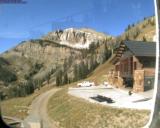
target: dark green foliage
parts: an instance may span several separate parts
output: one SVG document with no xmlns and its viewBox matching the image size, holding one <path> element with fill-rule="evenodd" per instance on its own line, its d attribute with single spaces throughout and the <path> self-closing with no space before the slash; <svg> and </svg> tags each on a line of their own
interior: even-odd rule
<svg viewBox="0 0 160 128">
<path fill-rule="evenodd" d="M 78 77 L 79 79 L 83 79 L 87 77 L 88 71 L 88 66 L 85 65 L 83 61 L 82 60 L 80 64 L 79 65 L 78 70 L 79 74 L 78 72 Z"/>
<path fill-rule="evenodd" d="M 1 56 L 0 58 L 0 81 L 7 82 L 7 83 L 12 82 L 17 80 L 17 78 L 16 74 L 15 74 L 7 68 L 5 67 L 10 64 L 9 63 L 9 62 L 3 58 Z"/>
<path fill-rule="evenodd" d="M 45 79 L 47 82 L 47 84 L 49 84 L 50 76 L 51 78 L 51 73 L 48 73 L 45 78 Z"/>
<path fill-rule="evenodd" d="M 91 74 L 92 70 L 93 72 L 95 68 L 99 65 L 97 61 L 90 61 L 93 62 L 93 66 L 92 64 L 91 67 L 89 71 L 90 71 Z"/>
<path fill-rule="evenodd" d="M 60 81 L 59 76 L 56 76 L 56 86 L 60 86 Z"/>
<path fill-rule="evenodd" d="M 0 59 L 0 66 L 3 65 L 9 65 L 9 62 L 3 58 L 1 56 Z"/>
<path fill-rule="evenodd" d="M 94 64 L 95 66 L 94 62 L 95 64 L 94 58 L 95 57 L 91 56 L 90 63 L 90 69 L 89 70 L 90 72 L 94 70 Z"/>
<path fill-rule="evenodd" d="M 56 70 L 57 69 L 51 69 L 50 74 L 52 75 Z"/>
<path fill-rule="evenodd" d="M 74 81 L 78 81 L 78 65 L 76 63 L 74 66 Z"/>
<path fill-rule="evenodd" d="M 36 89 L 39 89 L 42 86 L 42 81 L 39 80 L 33 80 L 31 79 L 25 82 L 20 82 L 21 83 L 14 84 L 10 86 L 5 90 L 6 93 L 4 93 L 4 91 L 2 91 L 4 93 L 3 96 L 2 93 L 0 93 L 1 99 L 4 99 L 3 97 L 4 97 L 4 94 L 5 94 L 5 98 L 7 96 L 8 98 L 13 98 L 13 97 L 23 97 L 29 95 L 35 92 L 34 92 Z"/>
<path fill-rule="evenodd" d="M 12 82 L 17 80 L 17 76 L 12 72 L 7 69 L 0 66 L 0 80 L 8 83 L 8 82 Z"/>
<path fill-rule="evenodd" d="M 146 42 L 147 40 L 145 36 L 143 36 L 143 41 Z"/>
<path fill-rule="evenodd" d="M 68 74 L 66 72 L 63 79 L 63 85 L 70 83 L 69 82 L 68 78 Z"/>
<path fill-rule="evenodd" d="M 63 80 L 62 82 L 63 77 L 62 70 L 59 70 L 56 75 L 56 85 L 58 86 L 63 85 Z"/>
<path fill-rule="evenodd" d="M 73 59 L 71 55 L 68 59 L 68 63 L 67 63 L 69 67 L 72 65 Z"/>
<path fill-rule="evenodd" d="M 33 43 L 38 43 L 43 47 L 47 46 L 48 44 L 49 46 L 49 42 L 39 39 L 34 39 L 36 40 L 32 39 L 29 41 Z"/>
<path fill-rule="evenodd" d="M 86 63 L 83 62 L 85 61 L 81 61 L 80 63 L 75 65 L 74 68 L 74 80 L 72 81 L 76 81 L 86 78 L 89 73 L 90 73 L 88 68 L 88 64 Z"/>
<path fill-rule="evenodd" d="M 96 48 L 99 48 L 100 47 L 100 43 L 98 42 L 97 41 Z"/>
<path fill-rule="evenodd" d="M 34 82 L 34 88 L 39 90 L 43 85 L 43 81 L 44 83 L 45 79 L 35 79 Z"/>
<path fill-rule="evenodd" d="M 131 24 L 130 26 L 129 24 L 125 30 L 126 31 L 130 30 L 132 28 Z"/>
<path fill-rule="evenodd" d="M 105 59 L 104 57 L 103 63 L 111 57 L 112 51 L 106 46 L 105 45 L 104 55 Z"/>
<path fill-rule="evenodd" d="M 96 48 L 96 44 L 94 42 L 90 44 L 89 47 L 89 52 L 93 54 L 94 53 L 95 53 Z"/>
<path fill-rule="evenodd" d="M 32 78 L 36 73 L 38 73 L 43 66 L 43 64 L 41 64 L 35 63 L 33 67 L 32 68 L 29 73 L 24 76 L 26 80 L 28 80 Z"/>
<path fill-rule="evenodd" d="M 0 91 L 0 100 L 5 100 L 6 98 L 6 93 L 1 90 Z"/>
<path fill-rule="evenodd" d="M 136 25 L 133 23 L 132 26 L 133 27 Z"/>
<path fill-rule="evenodd" d="M 55 47 L 59 47 L 66 48 L 71 53 L 66 55 L 68 56 L 62 59 L 61 56 L 56 65 L 56 68 L 49 71 L 48 69 L 50 69 L 48 67 L 44 67 L 42 63 L 38 62 L 34 63 L 36 60 L 33 59 L 33 61 L 29 61 L 29 66 L 27 66 L 32 68 L 28 71 L 27 67 L 25 71 L 26 74 L 21 73 L 23 74 L 19 77 L 22 79 L 18 79 L 18 81 L 14 82 L 8 84 L 8 88 L 6 92 L 6 93 L 9 98 L 26 96 L 32 94 L 36 89 L 40 89 L 46 82 L 49 84 L 51 78 L 56 81 L 56 85 L 59 86 L 67 84 L 77 80 L 84 79 L 100 64 L 99 59 L 96 59 L 100 56 L 101 59 L 100 51 L 102 47 L 102 44 L 106 43 L 105 46 L 104 44 L 105 49 L 103 52 L 104 62 L 108 59 L 111 53 L 110 50 L 110 46 L 108 49 L 107 45 L 108 45 L 106 42 L 110 41 L 107 39 L 101 42 L 93 42 L 89 47 L 89 49 L 78 49 L 72 48 L 68 46 L 62 45 L 53 41 L 48 40 L 44 40 L 40 39 L 42 40 L 30 40 L 29 44 L 30 43 L 38 43 L 38 45 L 44 47 L 48 45 Z M 1 63 L 6 64 L 8 64 L 6 62 L 0 59 L 0 68 L 2 68 Z M 42 73 L 39 71 L 46 71 L 48 72 L 44 75 L 46 76 L 40 75 L 38 74 Z M 40 79 L 33 79 L 38 77 L 38 76 L 44 77 Z M 0 92 L 0 95 L 3 100 L 4 94 L 2 95 Z M 63 63 L 58 63 L 61 58 L 62 62 Z M 14 79 L 9 79 L 8 82 L 12 81 Z M 24 74 L 24 79 L 21 77 L 23 77 Z M 4 76 L 8 76 L 8 73 L 7 75 Z M 72 74 L 73 72 L 74 76 Z"/>
<path fill-rule="evenodd" d="M 126 34 L 125 36 L 125 40 L 129 40 L 129 34 Z"/>
<path fill-rule="evenodd" d="M 63 67 L 64 71 L 66 71 L 68 67 L 68 63 L 66 58 L 64 61 Z"/>
</svg>

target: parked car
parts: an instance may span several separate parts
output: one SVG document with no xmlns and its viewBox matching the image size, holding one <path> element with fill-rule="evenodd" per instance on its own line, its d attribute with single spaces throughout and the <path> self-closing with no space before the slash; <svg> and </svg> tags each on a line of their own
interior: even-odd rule
<svg viewBox="0 0 160 128">
<path fill-rule="evenodd" d="M 108 82 L 104 81 L 103 83 L 106 87 L 108 84 Z"/>
<path fill-rule="evenodd" d="M 95 86 L 95 83 L 94 82 L 86 81 L 81 82 L 83 83 L 78 83 L 77 86 L 80 87 L 86 87 Z"/>
</svg>

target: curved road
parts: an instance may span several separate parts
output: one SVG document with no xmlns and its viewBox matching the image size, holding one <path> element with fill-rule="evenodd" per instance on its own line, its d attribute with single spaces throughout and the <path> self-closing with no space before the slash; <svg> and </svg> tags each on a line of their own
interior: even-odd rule
<svg viewBox="0 0 160 128">
<path fill-rule="evenodd" d="M 25 120 L 24 119 L 23 125 L 24 123 L 24 128 L 56 128 L 56 127 L 53 122 L 48 116 L 47 111 L 47 105 L 49 100 L 53 94 L 59 90 L 61 89 L 59 89 L 54 88 L 42 94 L 35 98 L 32 103 L 30 107 L 31 108 L 29 112 L 29 114 Z"/>
</svg>

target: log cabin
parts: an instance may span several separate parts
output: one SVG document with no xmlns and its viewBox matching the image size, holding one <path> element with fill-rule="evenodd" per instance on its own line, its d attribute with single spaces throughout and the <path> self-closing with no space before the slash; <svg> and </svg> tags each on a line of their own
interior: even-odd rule
<svg viewBox="0 0 160 128">
<path fill-rule="evenodd" d="M 116 79 L 114 83 L 118 87 L 124 86 L 127 87 L 132 87 L 133 91 L 136 92 L 142 92 L 153 88 L 154 84 L 155 69 L 156 53 L 156 43 L 154 42 L 133 41 L 122 41 L 119 46 L 116 50 L 116 54 L 114 58 L 111 61 L 115 68 L 114 71 L 114 78 Z M 119 80 L 124 82 L 118 82 Z"/>
</svg>

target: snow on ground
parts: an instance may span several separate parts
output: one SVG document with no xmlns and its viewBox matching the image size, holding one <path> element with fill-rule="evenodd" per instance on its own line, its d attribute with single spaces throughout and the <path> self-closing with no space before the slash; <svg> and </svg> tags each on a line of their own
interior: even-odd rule
<svg viewBox="0 0 160 128">
<path fill-rule="evenodd" d="M 138 109 L 142 109 L 151 110 L 153 104 L 151 103 L 153 102 L 152 98 L 152 94 L 153 90 L 147 91 L 149 92 L 137 93 L 133 93 L 130 97 L 128 94 L 128 90 L 124 89 L 118 89 L 113 87 L 109 85 L 108 86 L 100 85 L 101 86 L 88 87 L 70 88 L 69 89 L 68 93 L 71 95 L 82 98 L 89 101 L 93 103 L 97 103 L 99 104 L 106 105 L 119 108 L 125 108 Z M 97 95 L 101 95 L 110 98 L 115 101 L 115 103 L 99 102 L 90 98 L 91 97 L 96 97 Z M 149 100 L 144 100 L 147 98 Z"/>
</svg>

